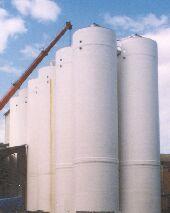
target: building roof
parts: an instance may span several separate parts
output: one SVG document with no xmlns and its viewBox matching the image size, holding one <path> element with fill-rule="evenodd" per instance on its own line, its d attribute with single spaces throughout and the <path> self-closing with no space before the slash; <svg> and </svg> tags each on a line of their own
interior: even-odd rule
<svg viewBox="0 0 170 213">
<path fill-rule="evenodd" d="M 170 154 L 161 154 L 161 161 L 170 162 Z"/>
</svg>

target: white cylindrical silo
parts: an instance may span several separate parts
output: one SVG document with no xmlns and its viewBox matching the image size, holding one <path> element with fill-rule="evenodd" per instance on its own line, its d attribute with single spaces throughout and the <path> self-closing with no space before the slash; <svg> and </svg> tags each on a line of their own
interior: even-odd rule
<svg viewBox="0 0 170 213">
<path fill-rule="evenodd" d="M 73 213 L 74 211 L 74 193 L 73 170 L 73 162 L 74 140 L 74 113 L 73 111 L 74 107 L 73 102 L 74 104 L 73 78 L 72 61 L 72 47 L 66 47 L 57 51 L 56 56 L 56 107 L 55 105 L 56 113 L 55 117 L 56 119 L 56 169 L 56 213 L 64 213 L 68 212 Z"/>
<path fill-rule="evenodd" d="M 75 202 L 75 208 L 77 212 L 118 212 L 118 187 L 119 183 L 118 179 L 118 163 L 117 112 L 117 66 L 116 43 L 114 31 L 93 25 L 93 26 L 81 29 L 74 33 L 73 38 L 73 63 L 75 92 L 75 135 L 76 139 L 75 168 L 75 179 L 76 183 Z"/>
<path fill-rule="evenodd" d="M 38 152 L 38 190 L 39 188 L 38 197 L 38 209 L 47 212 L 53 212 L 54 204 L 54 195 L 53 191 L 55 187 L 53 180 L 54 180 L 55 165 L 54 160 L 54 153 L 55 151 L 53 133 L 53 120 L 54 114 L 53 110 L 54 108 L 54 104 L 55 96 L 54 98 L 55 84 L 55 66 L 47 66 L 40 69 L 38 78 L 39 82 L 39 94 L 38 96 L 40 105 L 39 108 L 39 115 L 40 113 L 39 122 L 40 128 L 38 138 L 38 143 L 40 146 Z"/>
<path fill-rule="evenodd" d="M 19 90 L 19 92 L 18 97 L 20 98 L 19 103 L 19 108 L 20 124 L 20 141 L 21 141 L 19 145 L 21 145 L 26 144 L 27 140 L 26 142 L 27 125 L 27 88 L 26 88 Z"/>
<path fill-rule="evenodd" d="M 118 82 L 119 124 L 120 159 L 121 163 L 120 172 L 120 192 L 122 213 L 160 213 L 160 165 L 159 132 L 159 123 L 158 100 L 158 70 L 157 47 L 157 43 L 149 39 L 138 36 L 134 36 L 120 41 L 121 51 L 121 55 L 119 55 Z"/>
<path fill-rule="evenodd" d="M 37 79 L 33 79 L 28 82 L 28 93 L 27 114 L 27 143 L 28 147 L 27 164 L 27 211 L 37 211 L 38 209 L 38 165 L 39 161 L 38 156 L 39 149 L 41 148 L 41 144 L 38 144 L 38 138 L 40 126 L 39 119 L 39 108 L 40 106 L 38 97 L 39 93 L 39 83 Z"/>
<path fill-rule="evenodd" d="M 10 142 L 10 110 L 6 111 L 4 115 L 5 117 L 5 144 L 9 144 Z"/>
<path fill-rule="evenodd" d="M 25 144 L 26 144 L 26 128 L 27 110 L 27 88 L 23 88 L 25 89 L 20 90 L 18 96 L 11 98 L 10 105 L 10 146 L 19 146 Z"/>
<path fill-rule="evenodd" d="M 18 141 L 19 135 L 19 130 L 18 126 L 19 128 L 18 112 L 18 104 L 19 100 L 18 96 L 14 96 L 16 97 L 12 97 L 10 101 L 10 141 L 9 139 L 10 143 L 11 148 L 12 147 L 19 143 Z"/>
</svg>

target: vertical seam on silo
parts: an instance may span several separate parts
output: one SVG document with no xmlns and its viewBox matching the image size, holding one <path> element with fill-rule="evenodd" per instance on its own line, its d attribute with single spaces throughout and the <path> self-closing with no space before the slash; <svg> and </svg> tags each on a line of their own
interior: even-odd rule
<svg viewBox="0 0 170 213">
<path fill-rule="evenodd" d="M 53 196 L 54 184 L 54 162 L 53 164 L 54 160 L 54 153 L 55 151 L 53 141 L 54 143 L 53 136 L 53 116 L 54 110 L 53 112 L 54 102 L 53 98 L 54 96 L 54 92 L 53 92 L 54 90 L 53 85 L 54 87 L 52 79 L 50 79 L 50 160 L 51 170 L 50 174 L 51 176 L 50 180 L 51 178 L 50 194 L 50 199 L 51 207 L 50 205 L 51 211 L 52 212 L 54 212 L 54 202 L 55 196 Z"/>
</svg>

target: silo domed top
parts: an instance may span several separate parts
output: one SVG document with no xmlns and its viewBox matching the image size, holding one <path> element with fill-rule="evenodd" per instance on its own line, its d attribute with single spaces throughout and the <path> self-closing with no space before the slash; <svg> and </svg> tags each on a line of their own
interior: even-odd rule
<svg viewBox="0 0 170 213">
<path fill-rule="evenodd" d="M 95 23 L 93 23 L 89 26 L 92 27 L 101 27 L 101 26 Z"/>
<path fill-rule="evenodd" d="M 46 80 L 46 76 L 48 78 L 53 78 L 54 76 L 55 70 L 54 72 L 55 66 L 48 65 L 50 66 L 45 66 L 39 69 L 38 74 L 39 78 L 45 78 Z"/>
<path fill-rule="evenodd" d="M 10 101 L 10 106 L 13 105 L 16 107 L 18 107 L 19 103 L 19 97 L 17 96 L 15 96 L 11 98 Z"/>
<path fill-rule="evenodd" d="M 19 96 L 22 97 L 26 97 L 27 95 L 27 88 L 22 88 L 24 89 L 19 90 Z"/>
<path fill-rule="evenodd" d="M 60 49 L 56 52 L 55 63 L 56 61 L 56 67 L 61 65 L 65 63 L 68 63 L 72 61 L 72 47 L 68 46 L 69 47 L 65 47 Z"/>
<path fill-rule="evenodd" d="M 39 85 L 39 79 L 37 78 L 33 79 L 32 79 L 28 81 L 28 89 L 29 93 L 37 93 Z"/>
<path fill-rule="evenodd" d="M 126 55 L 137 54 L 149 55 L 153 56 L 157 56 L 157 43 L 153 40 L 149 38 L 147 38 L 136 34 L 129 37 L 125 38 L 120 41 L 119 40 L 119 45 L 120 45 L 122 50 Z"/>
<path fill-rule="evenodd" d="M 88 27 L 77 30 L 73 35 L 73 41 L 72 43 L 73 49 L 80 48 L 87 45 L 104 45 L 108 46 L 113 47 L 115 48 L 116 42 L 116 38 L 115 34 L 113 30 L 102 27 L 94 23 Z"/>
</svg>

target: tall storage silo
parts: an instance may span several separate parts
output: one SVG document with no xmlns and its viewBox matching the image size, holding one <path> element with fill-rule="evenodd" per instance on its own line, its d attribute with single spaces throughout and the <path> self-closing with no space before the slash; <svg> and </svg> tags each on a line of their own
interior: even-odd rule
<svg viewBox="0 0 170 213">
<path fill-rule="evenodd" d="M 74 104 L 73 106 L 74 100 L 73 81 L 72 58 L 72 47 L 66 47 L 57 51 L 56 56 L 56 107 L 55 105 L 56 113 L 55 118 L 56 118 L 55 122 L 56 126 L 56 213 L 74 212 L 74 194 L 73 169 L 74 135 Z"/>
<path fill-rule="evenodd" d="M 28 94 L 27 115 L 28 113 L 27 122 L 27 143 L 28 147 L 27 168 L 27 210 L 30 211 L 37 211 L 38 209 L 38 159 L 38 152 L 41 147 L 41 144 L 38 144 L 39 129 L 41 128 L 41 124 L 39 122 L 39 117 L 40 117 L 39 113 L 39 109 L 40 105 L 38 97 L 39 93 L 39 82 L 37 79 L 33 79 L 28 82 Z"/>
<path fill-rule="evenodd" d="M 55 96 L 54 98 L 55 84 L 55 66 L 47 66 L 40 69 L 38 78 L 39 82 L 39 94 L 38 96 L 40 105 L 38 110 L 40 115 L 39 120 L 40 130 L 39 128 L 38 142 L 39 146 L 38 153 L 38 190 L 39 188 L 38 197 L 38 210 L 42 210 L 46 212 L 53 212 L 54 200 L 53 193 L 54 187 L 55 189 L 54 182 L 54 174 L 55 170 L 54 153 L 55 151 L 53 134 L 54 134 L 53 126 L 53 122 L 52 120 L 54 116 L 54 105 Z"/>
<path fill-rule="evenodd" d="M 10 109 L 6 111 L 4 115 L 5 119 L 5 144 L 9 144 L 10 142 Z"/>
<path fill-rule="evenodd" d="M 20 142 L 17 142 L 21 140 L 18 140 L 19 136 L 19 128 L 18 111 L 18 106 L 19 100 L 18 96 L 15 96 L 11 98 L 10 103 L 10 135 L 9 139 L 10 138 L 9 142 L 11 147 L 15 146 L 19 143 Z"/>
<path fill-rule="evenodd" d="M 20 142 L 19 146 L 20 145 L 26 144 L 27 141 L 26 140 L 27 124 L 27 88 L 23 88 L 25 89 L 20 89 L 19 92 L 18 96 L 19 98 L 19 108 L 20 124 Z"/>
<path fill-rule="evenodd" d="M 19 146 L 25 144 L 26 144 L 26 128 L 27 110 L 27 88 L 23 88 L 25 89 L 20 90 L 18 96 L 11 98 L 10 105 L 10 146 Z"/>
<path fill-rule="evenodd" d="M 93 26 L 81 29 L 74 33 L 73 38 L 73 65 L 74 73 L 75 95 L 75 135 L 76 139 L 75 152 L 75 179 L 76 183 L 75 200 L 75 206 L 76 212 L 109 212 L 114 213 L 118 211 L 118 202 L 119 198 L 118 193 L 119 190 L 118 185 L 118 159 L 117 106 L 117 65 L 116 38 L 114 32 L 111 30 L 94 25 Z"/>
<path fill-rule="evenodd" d="M 121 55 L 119 55 L 118 82 L 119 121 L 120 162 L 121 160 L 120 172 L 120 196 L 122 213 L 160 213 L 160 173 L 159 126 L 158 97 L 158 70 L 157 47 L 156 41 L 138 36 L 123 39 L 120 43 L 121 47 Z"/>
</svg>

